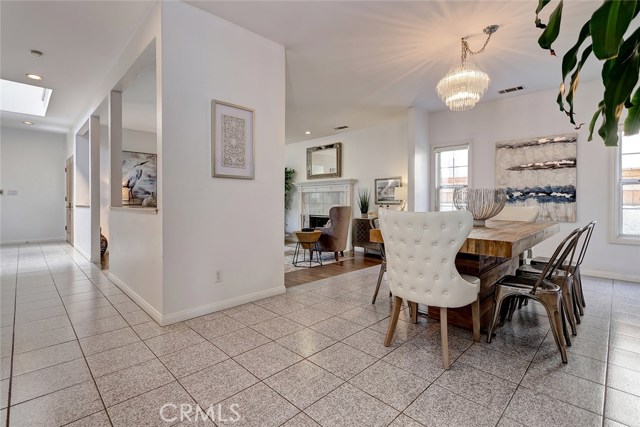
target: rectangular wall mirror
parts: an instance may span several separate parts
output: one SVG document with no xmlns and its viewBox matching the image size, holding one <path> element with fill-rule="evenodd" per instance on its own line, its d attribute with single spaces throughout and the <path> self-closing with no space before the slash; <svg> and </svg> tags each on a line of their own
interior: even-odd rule
<svg viewBox="0 0 640 427">
<path fill-rule="evenodd" d="M 323 146 L 313 147 L 307 148 L 307 179 L 334 178 L 341 177 L 341 142 L 336 143 Z"/>
</svg>

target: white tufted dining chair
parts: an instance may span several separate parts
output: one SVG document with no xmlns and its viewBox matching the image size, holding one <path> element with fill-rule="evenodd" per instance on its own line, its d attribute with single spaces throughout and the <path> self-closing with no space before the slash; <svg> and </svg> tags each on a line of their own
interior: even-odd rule
<svg viewBox="0 0 640 427">
<path fill-rule="evenodd" d="M 397 323 L 403 298 L 415 303 L 431 306 L 440 307 L 440 316 L 443 362 L 445 369 L 449 368 L 447 324 L 447 308 L 461 307 L 472 304 L 473 327 L 474 339 L 477 343 L 480 338 L 479 306 L 478 295 L 480 281 L 477 277 L 462 275 L 458 272 L 455 263 L 456 254 L 471 231 L 473 222 L 472 214 L 467 211 L 437 212 L 406 212 L 381 209 L 379 213 L 380 227 L 385 244 L 387 264 L 387 277 L 390 289 L 394 297 L 393 309 L 384 346 L 390 346 Z"/>
</svg>

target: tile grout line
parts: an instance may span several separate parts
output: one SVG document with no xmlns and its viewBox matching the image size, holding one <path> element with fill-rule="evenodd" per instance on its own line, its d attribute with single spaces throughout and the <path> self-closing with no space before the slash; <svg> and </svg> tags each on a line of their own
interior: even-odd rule
<svg viewBox="0 0 640 427">
<path fill-rule="evenodd" d="M 86 356 L 80 344 L 75 328 L 72 323 L 71 326 L 77 342 L 83 357 L 84 362 L 91 377 L 94 386 L 100 397 L 101 402 L 108 420 L 111 426 L 113 426 L 113 421 L 112 423 L 111 418 L 106 409 L 106 406 L 97 386 L 97 384 L 86 359 Z M 40 249 L 42 253 L 50 275 L 53 277 L 50 267 L 43 249 L 41 245 L 39 245 Z M 84 272 L 72 257 L 71 260 L 83 273 L 90 280 L 88 276 Z M 64 306 L 65 312 L 71 324 L 71 321 L 66 306 Z M 54 284 L 59 295 L 58 284 L 57 286 L 54 279 Z M 98 290 L 98 292 L 102 292 Z"/>
<path fill-rule="evenodd" d="M 17 302 L 18 280 L 19 273 L 20 251 L 20 246 L 18 246 L 18 253 L 16 259 L 16 272 L 14 292 L 13 291 L 14 299 L 14 306 L 12 334 L 12 340 L 10 358 L 10 367 L 8 387 L 7 408 L 6 427 L 10 427 L 11 403 L 11 399 L 13 379 L 14 359 L 15 344 L 16 344 L 15 336 L 17 308 Z"/>
<path fill-rule="evenodd" d="M 609 331 L 607 343 L 607 356 L 605 373 L 604 386 L 604 391 L 602 411 L 602 426 L 604 427 L 606 418 L 607 398 L 608 381 L 610 353 L 611 351 L 612 329 L 613 321 L 613 302 L 615 294 L 615 280 L 611 280 L 611 296 L 610 311 L 611 317 L 609 323 Z"/>
<path fill-rule="evenodd" d="M 497 425 L 505 416 L 505 414 L 515 395 L 520 388 L 521 387 L 527 389 L 527 387 L 521 384 L 532 365 L 536 355 L 539 353 L 540 349 L 544 343 L 544 342 L 551 332 L 550 328 L 546 333 L 544 337 L 538 347 L 534 356 L 527 366 L 527 368 L 521 378 L 517 385 L 516 389 L 510 397 L 499 419 L 498 420 Z M 525 425 L 529 425 L 519 420 L 518 422 Z"/>
</svg>

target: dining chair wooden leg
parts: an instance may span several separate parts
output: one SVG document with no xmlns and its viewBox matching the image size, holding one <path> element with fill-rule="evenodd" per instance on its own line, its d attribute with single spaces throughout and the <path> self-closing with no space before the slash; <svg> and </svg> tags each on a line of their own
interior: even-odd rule
<svg viewBox="0 0 640 427">
<path fill-rule="evenodd" d="M 417 323 L 418 305 L 417 303 L 411 302 L 410 301 L 411 311 L 411 319 L 412 323 L 416 324 Z"/>
<path fill-rule="evenodd" d="M 479 299 L 478 299 L 471 304 L 472 314 L 473 335 L 475 343 L 480 341 L 480 306 Z"/>
<path fill-rule="evenodd" d="M 393 305 L 393 309 L 387 333 L 384 344 L 385 347 L 389 347 L 393 338 L 393 337 L 398 320 L 402 304 L 402 298 L 395 295 Z"/>
<path fill-rule="evenodd" d="M 442 353 L 444 369 L 449 369 L 449 360 L 448 337 L 448 333 L 447 326 L 448 322 L 447 317 L 447 308 L 441 306 L 440 311 L 441 340 Z"/>
<path fill-rule="evenodd" d="M 372 304 L 375 304 L 376 299 L 380 288 L 384 273 L 386 269 L 384 264 L 382 264 L 380 270 L 377 283 L 373 297 L 372 302 Z"/>
</svg>

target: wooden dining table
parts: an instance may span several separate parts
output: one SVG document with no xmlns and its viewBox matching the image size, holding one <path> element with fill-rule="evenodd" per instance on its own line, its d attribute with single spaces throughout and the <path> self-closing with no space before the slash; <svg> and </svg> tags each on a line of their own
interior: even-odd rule
<svg viewBox="0 0 640 427">
<path fill-rule="evenodd" d="M 474 227 L 460 249 L 456 258 L 456 267 L 460 273 L 475 276 L 480 279 L 480 323 L 483 328 L 489 323 L 492 313 L 494 286 L 499 279 L 509 274 L 514 274 L 519 265 L 520 254 L 559 232 L 559 227 L 558 223 L 538 222 L 533 223 L 513 221 L 497 221 L 487 220 L 484 226 Z M 448 323 L 472 330 L 472 321 L 471 306 L 448 309 Z M 372 242 L 382 243 L 383 239 L 379 229 L 370 231 L 370 238 Z M 428 316 L 439 319 L 439 307 L 428 307 Z"/>
</svg>

